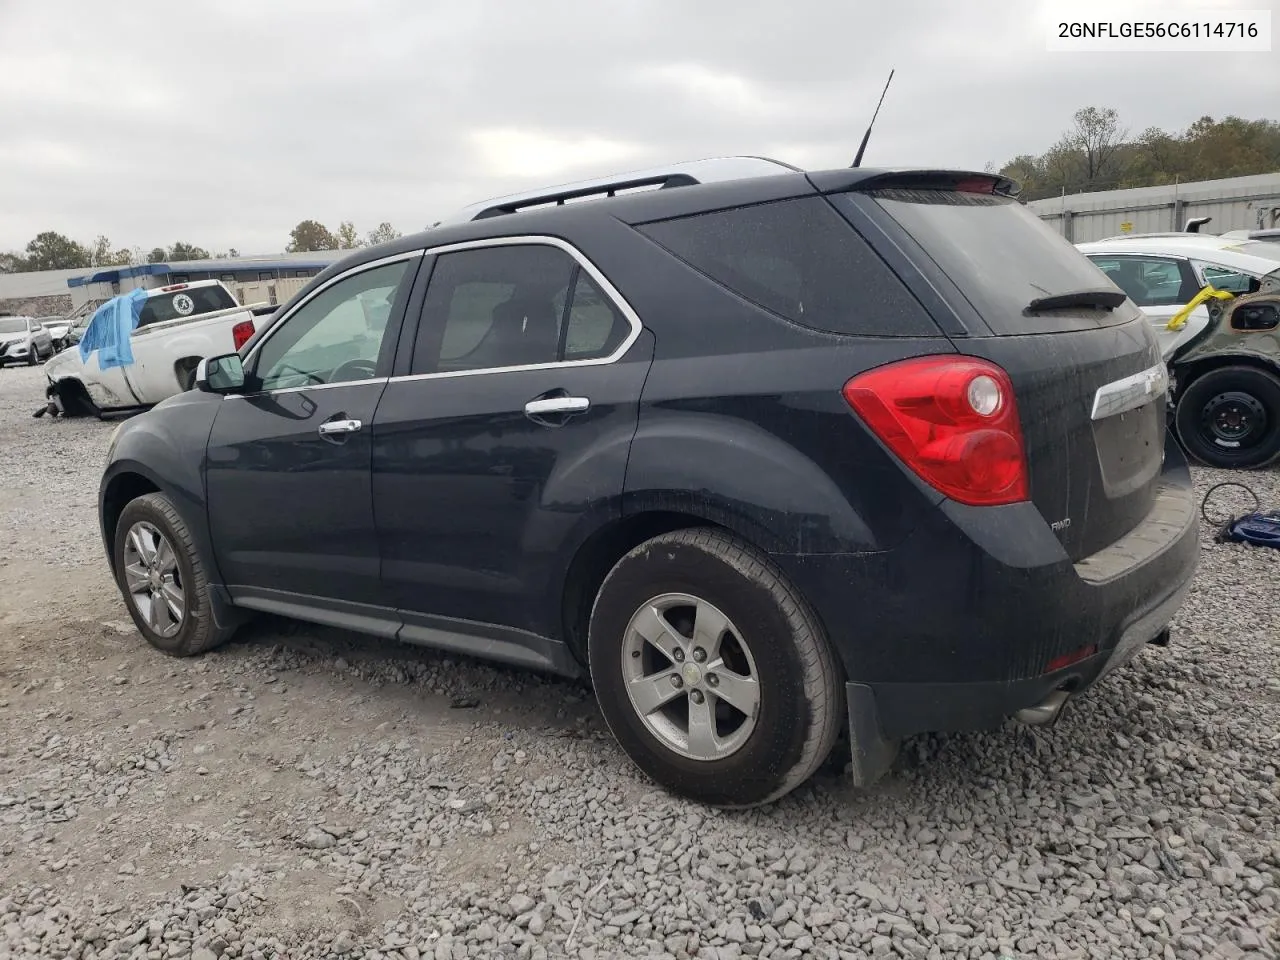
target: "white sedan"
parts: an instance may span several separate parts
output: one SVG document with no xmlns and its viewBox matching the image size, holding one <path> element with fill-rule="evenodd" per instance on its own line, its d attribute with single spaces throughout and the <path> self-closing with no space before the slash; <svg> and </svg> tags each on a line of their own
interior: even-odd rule
<svg viewBox="0 0 1280 960">
<path fill-rule="evenodd" d="M 1146 313 L 1156 330 L 1166 362 L 1172 360 L 1180 348 L 1194 340 L 1210 322 L 1207 306 L 1198 306 L 1179 330 L 1167 330 L 1168 321 L 1206 285 L 1235 294 L 1257 292 L 1265 276 L 1280 282 L 1280 244 L 1190 233 L 1141 237 L 1118 237 L 1076 246 Z"/>
</svg>

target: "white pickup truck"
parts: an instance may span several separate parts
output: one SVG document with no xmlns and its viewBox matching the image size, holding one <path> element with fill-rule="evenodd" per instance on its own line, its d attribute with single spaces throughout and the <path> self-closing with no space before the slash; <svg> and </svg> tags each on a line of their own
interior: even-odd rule
<svg viewBox="0 0 1280 960">
<path fill-rule="evenodd" d="M 50 413 L 74 416 L 99 416 L 143 409 L 190 388 L 200 359 L 238 350 L 255 332 L 255 318 L 270 314 L 277 308 L 268 303 L 240 306 L 230 291 L 218 280 L 206 280 L 167 286 L 148 291 L 130 340 L 133 363 L 101 369 L 96 350 L 83 362 L 78 346 L 72 346 L 53 357 L 43 366 L 48 380 L 46 391 Z"/>
</svg>

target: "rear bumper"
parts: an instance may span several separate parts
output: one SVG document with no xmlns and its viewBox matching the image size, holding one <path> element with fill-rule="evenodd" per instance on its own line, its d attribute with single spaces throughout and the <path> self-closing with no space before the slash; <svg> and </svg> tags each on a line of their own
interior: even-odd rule
<svg viewBox="0 0 1280 960">
<path fill-rule="evenodd" d="M 924 732 L 950 732 L 993 728 L 1020 711 L 1041 704 L 1058 690 L 1077 697 L 1111 672 L 1126 663 L 1152 641 L 1168 642 L 1168 625 L 1190 590 L 1190 580 L 1184 582 L 1124 628 L 1113 646 L 1065 668 L 1028 679 L 1013 681 L 996 681 L 846 684 L 850 701 L 868 694 L 875 705 L 877 729 L 859 731 L 862 737 L 882 736 L 888 740 Z"/>
<path fill-rule="evenodd" d="M 877 743 L 920 733 L 986 729 L 1062 690 L 1077 696 L 1151 642 L 1161 638 L 1189 591 L 1199 553 L 1194 494 L 1185 458 L 1169 437 L 1160 493 L 1150 515 L 1126 537 L 1090 558 L 1074 564 L 1031 503 L 996 508 L 967 508 L 947 502 L 896 549 L 869 555 L 775 557 L 814 606 L 845 666 L 856 766 L 860 740 L 874 756 Z"/>
</svg>

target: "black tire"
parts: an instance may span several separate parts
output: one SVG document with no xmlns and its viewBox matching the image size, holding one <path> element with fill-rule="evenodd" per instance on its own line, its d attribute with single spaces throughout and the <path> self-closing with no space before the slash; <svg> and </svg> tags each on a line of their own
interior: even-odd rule
<svg viewBox="0 0 1280 960">
<path fill-rule="evenodd" d="M 1178 438 L 1189 455 L 1207 466 L 1230 469 L 1253 469 L 1265 467 L 1280 457 L 1280 377 L 1259 367 L 1236 365 L 1210 370 L 1191 382 L 1177 400 L 1174 418 Z"/>
<path fill-rule="evenodd" d="M 766 556 L 718 530 L 690 529 L 659 536 L 635 548 L 614 566 L 599 590 L 590 618 L 588 648 L 592 682 L 606 723 L 626 753 L 643 772 L 674 793 L 705 804 L 724 807 L 750 807 L 777 800 L 807 780 L 829 756 L 844 721 L 842 675 L 818 619 Z M 740 649 L 748 649 L 758 683 L 754 725 L 734 752 L 716 759 L 694 759 L 667 745 L 631 703 L 624 660 L 642 655 L 629 646 L 629 623 L 654 599 L 673 594 L 690 594 L 721 612 L 735 629 L 748 625 Z M 696 693 L 690 686 L 683 705 L 686 725 Z M 733 633 L 719 635 L 732 649 L 738 649 Z M 701 683 L 712 682 L 709 662 Z M 667 670 L 678 669 L 670 657 L 665 660 Z M 640 642 L 645 657 L 655 653 Z M 671 709 L 679 711 L 678 695 Z"/>
<path fill-rule="evenodd" d="M 162 494 L 152 492 L 126 504 L 117 523 L 113 547 L 117 583 L 129 612 L 142 636 L 153 646 L 171 655 L 185 657 L 202 653 L 227 641 L 234 632 L 234 627 L 220 628 L 214 623 L 209 596 L 209 584 L 186 525 L 168 498 Z M 165 537 L 172 547 L 185 607 L 179 629 L 171 636 L 164 636 L 151 625 L 140 610 L 129 589 L 126 573 L 126 546 L 131 530 L 139 523 L 149 524 Z"/>
<path fill-rule="evenodd" d="M 28 366 L 37 366 L 40 361 L 39 351 L 38 346 L 33 342 L 28 355 Z"/>
</svg>

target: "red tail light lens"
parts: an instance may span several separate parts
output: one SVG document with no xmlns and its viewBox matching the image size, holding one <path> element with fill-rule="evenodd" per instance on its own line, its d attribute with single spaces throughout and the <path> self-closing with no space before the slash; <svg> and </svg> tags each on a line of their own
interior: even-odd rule
<svg viewBox="0 0 1280 960">
<path fill-rule="evenodd" d="M 1011 381 L 1005 371 L 990 362 L 968 357 L 930 356 L 901 361 L 873 369 L 850 380 L 843 389 L 844 398 L 883 443 L 923 480 L 953 500 L 970 505 L 1000 505 L 1029 499 L 1025 449 Z"/>
<path fill-rule="evenodd" d="M 238 351 L 255 333 L 255 328 L 253 322 L 249 320 L 245 320 L 233 326 L 232 330 L 234 346 L 234 349 Z"/>
</svg>

